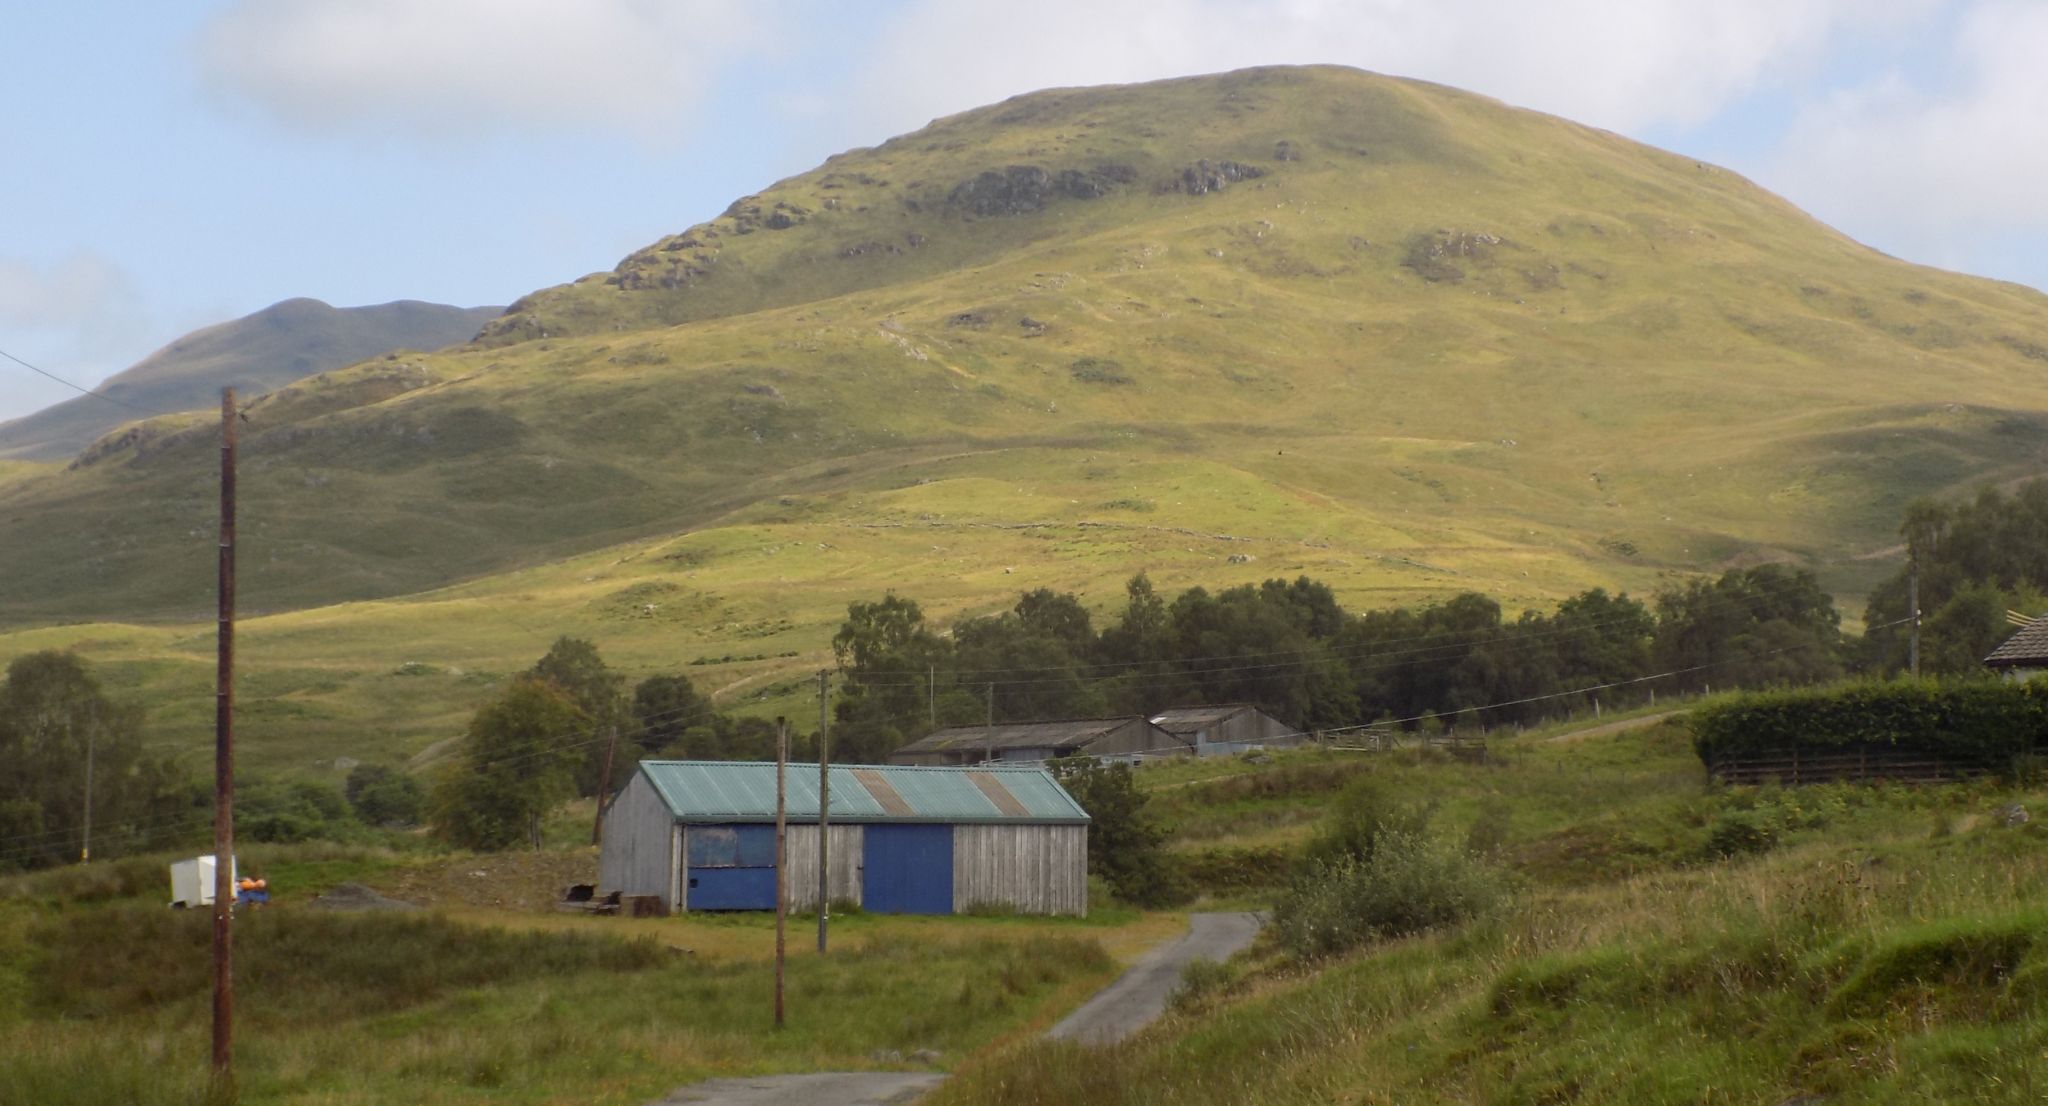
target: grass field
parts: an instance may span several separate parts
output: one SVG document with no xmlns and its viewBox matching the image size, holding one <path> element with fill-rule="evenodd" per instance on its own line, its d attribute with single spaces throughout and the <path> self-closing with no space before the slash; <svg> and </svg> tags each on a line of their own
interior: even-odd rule
<svg viewBox="0 0 2048 1106">
<path fill-rule="evenodd" d="M 1457 764 L 1425 754 L 1384 753 L 1345 774 L 1378 776 L 1405 796 L 1438 804 L 1438 831 L 1457 837 L 1488 807 L 1508 813 L 1501 862 L 1518 884 L 1508 907 L 1452 931 L 1380 944 L 1309 969 L 1268 944 L 1168 1020 L 1127 1043 L 1097 1051 L 1041 1041 L 995 1050 L 936 1095 L 940 1104 L 1359 1102 L 1363 1103 L 2036 1102 L 2048 1087 L 2048 1026 L 2039 985 L 2048 966 L 2048 919 L 2037 899 L 2048 865 L 2040 824 L 2007 825 L 2004 814 L 2014 802 L 2038 811 L 2048 794 L 1987 783 L 1938 787 L 1834 786 L 1789 790 L 1722 789 L 1707 785 L 1680 726 L 1666 722 L 1634 733 L 1572 741 L 1501 739 L 1488 766 Z M 1154 779 L 1163 805 L 1231 842 L 1233 821 L 1260 835 L 1270 809 L 1316 808 L 1318 753 L 1198 781 Z M 1714 826 L 1733 811 L 1765 812 L 1785 829 L 1775 849 L 1726 859 L 1710 849 Z"/>
<path fill-rule="evenodd" d="M 245 865 L 269 874 L 279 902 L 237 920 L 238 1072 L 244 1103 L 642 1103 L 697 1078 L 764 1072 L 950 1066 L 989 1043 L 1038 1031 L 1116 974 L 1118 965 L 1185 926 L 1182 917 L 1106 908 L 1088 919 L 839 917 L 830 956 L 815 954 L 806 918 L 791 921 L 787 1029 L 771 1027 L 772 920 L 759 915 L 641 919 L 575 918 L 538 909 L 454 905 L 429 913 L 333 914 L 310 905 L 317 893 L 345 878 L 400 890 L 422 871 L 444 882 L 508 858 L 425 858 L 316 846 L 248 850 Z M 0 1035 L 0 1102 L 190 1104 L 205 1097 L 209 917 L 162 909 L 160 858 L 29 876 L 0 886 Z"/>
</svg>

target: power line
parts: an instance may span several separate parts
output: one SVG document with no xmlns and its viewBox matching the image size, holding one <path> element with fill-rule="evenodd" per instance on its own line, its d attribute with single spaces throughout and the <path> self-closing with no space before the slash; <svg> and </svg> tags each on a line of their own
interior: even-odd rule
<svg viewBox="0 0 2048 1106">
<path fill-rule="evenodd" d="M 92 396 L 147 415 L 155 414 L 156 412 L 122 400 L 103 392 L 80 385 L 41 368 L 1 348 L 0 356 L 22 367 L 85 395 Z"/>
</svg>

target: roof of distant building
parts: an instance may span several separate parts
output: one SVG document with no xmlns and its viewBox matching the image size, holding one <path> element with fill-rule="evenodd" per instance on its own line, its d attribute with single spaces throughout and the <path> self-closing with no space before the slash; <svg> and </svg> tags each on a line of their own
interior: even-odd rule
<svg viewBox="0 0 2048 1106">
<path fill-rule="evenodd" d="M 2019 630 L 1985 658 L 1984 663 L 1993 668 L 2016 667 L 2048 667 L 2048 617 L 2041 617 Z"/>
</svg>

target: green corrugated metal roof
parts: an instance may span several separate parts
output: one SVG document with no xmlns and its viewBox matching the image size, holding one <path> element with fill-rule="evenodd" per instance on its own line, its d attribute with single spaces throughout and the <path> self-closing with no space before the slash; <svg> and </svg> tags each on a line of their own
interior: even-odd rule
<svg viewBox="0 0 2048 1106">
<path fill-rule="evenodd" d="M 830 819 L 851 822 L 1087 823 L 1088 816 L 1045 768 L 1026 766 L 949 767 L 836 765 L 830 768 Z M 692 822 L 740 822 L 773 821 L 775 810 L 775 766 L 773 762 L 642 761 L 639 767 L 678 820 Z M 786 807 L 788 820 L 814 822 L 818 815 L 818 765 L 790 763 L 786 779 Z"/>
</svg>

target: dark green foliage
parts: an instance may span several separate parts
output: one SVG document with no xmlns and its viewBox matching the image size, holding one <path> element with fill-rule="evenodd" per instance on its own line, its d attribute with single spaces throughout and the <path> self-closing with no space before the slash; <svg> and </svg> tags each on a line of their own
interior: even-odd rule
<svg viewBox="0 0 2048 1106">
<path fill-rule="evenodd" d="M 1664 592 L 1654 613 L 1640 601 L 1595 589 L 1566 600 L 1551 614 L 1526 611 L 1510 622 L 1488 597 L 1470 592 L 1418 608 L 1349 614 L 1328 586 L 1305 576 L 1212 592 L 1195 586 L 1168 602 L 1142 574 L 1129 580 L 1122 616 L 1096 633 L 1079 598 L 1042 589 L 1024 594 L 1010 612 L 958 622 L 949 641 L 930 630 L 916 602 L 891 595 L 876 603 L 854 603 L 834 643 L 845 679 L 836 713 L 840 731 L 858 755 L 879 757 L 903 742 L 941 726 L 996 722 L 1154 713 L 1169 706 L 1246 703 L 1305 731 L 1377 720 L 1437 732 L 1529 723 L 1593 706 L 1627 707 L 1646 701 L 1652 690 L 1796 684 L 1834 678 L 1843 670 L 1838 617 L 1810 573 L 1768 564 Z M 1660 666 L 1684 671 L 1650 682 Z"/>
<path fill-rule="evenodd" d="M 369 826 L 401 828 L 417 825 L 421 821 L 424 807 L 424 793 L 416 777 L 386 765 L 362 764 L 351 770 L 344 789 L 346 799 L 360 821 Z"/>
<path fill-rule="evenodd" d="M 540 816 L 573 790 L 573 773 L 588 731 L 588 717 L 552 684 L 524 677 L 477 711 L 465 736 L 457 762 L 446 771 L 434 789 L 432 818 L 438 834 L 455 845 L 474 849 L 501 849 L 525 841 L 540 847 Z"/>
<path fill-rule="evenodd" d="M 1192 889 L 1174 857 L 1162 848 L 1167 831 L 1148 814 L 1148 796 L 1136 788 L 1128 764 L 1104 765 L 1089 758 L 1053 761 L 1053 769 L 1065 788 L 1092 818 L 1088 831 L 1088 859 L 1090 872 L 1102 877 L 1117 897 L 1140 907 L 1156 908 L 1178 905 L 1192 898 Z"/>
<path fill-rule="evenodd" d="M 1754 810 L 1736 810 L 1727 812 L 1716 818 L 1709 828 L 1708 850 L 1713 856 L 1727 857 L 1764 853 L 1778 844 L 1778 827 L 1765 816 Z"/>
<path fill-rule="evenodd" d="M 1345 855 L 1332 862 L 1310 862 L 1275 906 L 1272 925 L 1281 943 L 1298 958 L 1313 959 L 1339 954 L 1375 940 L 1416 933 L 1461 922 L 1492 908 L 1506 895 L 1505 883 L 1495 870 L 1463 850 L 1426 835 L 1390 829 L 1376 838 L 1370 854 L 1362 858 Z"/>
<path fill-rule="evenodd" d="M 614 727 L 623 730 L 629 716 L 623 693 L 624 677 L 610 670 L 591 641 L 562 635 L 526 675 L 554 686 L 582 713 L 594 736 L 601 736 Z M 583 746 L 574 777 L 577 795 L 595 795 L 608 783 L 602 779 L 607 742 L 593 739 Z"/>
<path fill-rule="evenodd" d="M 2013 632 L 2002 616 L 2006 609 L 2019 609 L 2034 616 L 2048 611 L 2048 482 L 2034 480 L 2008 494 L 1987 486 L 1974 499 L 1950 504 L 1921 500 L 1908 506 L 1900 531 L 1907 545 L 1907 560 L 1918 562 L 1920 608 L 1923 613 L 1921 671 L 1928 674 L 1959 675 L 1981 672 L 1981 659 Z M 1910 568 L 1905 565 L 1871 593 L 1865 617 L 1870 629 L 1863 644 L 1863 661 L 1870 669 L 1883 672 L 1904 671 L 1908 657 L 1908 626 L 1900 623 L 1907 616 Z"/>
<path fill-rule="evenodd" d="M 1966 764 L 2005 770 L 2048 738 L 2048 691 L 2031 684 L 1999 682 L 1940 683 L 1931 681 L 1900 681 L 1750 694 L 1700 708 L 1690 716 L 1696 752 L 1710 765 L 1720 758 L 1785 752 L 1793 749 L 1836 750 L 1863 745 L 1882 746 L 1936 755 Z"/>
<path fill-rule="evenodd" d="M 1832 600 L 1809 571 L 1773 564 L 1729 571 L 1713 583 L 1699 580 L 1659 594 L 1654 660 L 1659 668 L 1680 673 L 1671 679 L 1675 688 L 1696 689 L 1706 686 L 1751 687 L 1813 683 L 1837 678 L 1843 673 L 1843 648 Z"/>
<path fill-rule="evenodd" d="M 285 784 L 255 779 L 237 781 L 237 838 L 264 843 L 294 843 L 321 839 L 344 840 L 355 835 L 359 827 L 341 790 L 310 781 L 296 781 Z"/>
<path fill-rule="evenodd" d="M 0 868 L 37 867 L 79 858 L 83 843 L 88 750 L 92 761 L 93 853 L 98 857 L 165 847 L 186 836 L 208 807 L 205 795 L 166 758 L 148 756 L 143 747 L 140 709 L 108 699 L 82 661 L 68 653 L 46 651 L 15 657 L 0 684 Z"/>
<path fill-rule="evenodd" d="M 1369 776 L 1355 781 L 1338 798 L 1318 833 L 1309 844 L 1304 856 L 1311 865 L 1331 866 L 1344 862 L 1369 860 L 1383 842 L 1395 836 L 1418 838 L 1425 834 L 1434 813 L 1433 805 L 1408 801 L 1397 796 L 1389 786 Z"/>
</svg>

